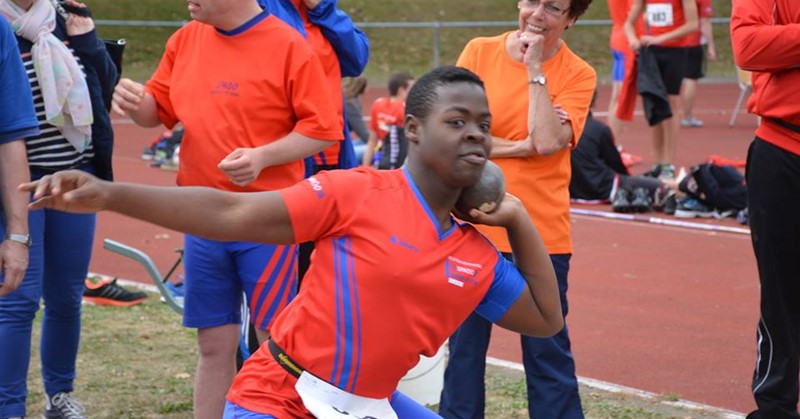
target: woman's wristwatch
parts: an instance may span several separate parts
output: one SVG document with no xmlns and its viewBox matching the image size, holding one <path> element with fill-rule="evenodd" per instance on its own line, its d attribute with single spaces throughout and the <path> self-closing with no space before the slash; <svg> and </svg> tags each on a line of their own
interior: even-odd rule
<svg viewBox="0 0 800 419">
<path fill-rule="evenodd" d="M 542 74 L 529 79 L 528 83 L 531 84 L 538 84 L 542 86 L 546 86 L 546 79 L 544 75 Z"/>
<path fill-rule="evenodd" d="M 30 234 L 5 234 L 4 240 L 16 242 L 24 245 L 29 248 L 32 244 L 32 240 Z"/>
</svg>

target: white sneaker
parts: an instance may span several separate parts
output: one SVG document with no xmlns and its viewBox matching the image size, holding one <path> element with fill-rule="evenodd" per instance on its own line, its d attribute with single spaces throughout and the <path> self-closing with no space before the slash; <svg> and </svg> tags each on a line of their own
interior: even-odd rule
<svg viewBox="0 0 800 419">
<path fill-rule="evenodd" d="M 681 121 L 681 126 L 683 127 L 694 128 L 704 127 L 704 122 L 692 116 L 693 117 L 687 118 L 683 118 Z"/>
<path fill-rule="evenodd" d="M 69 393 L 65 392 L 60 392 L 47 400 L 44 418 L 47 419 L 88 419 L 83 415 L 84 411 L 84 407 Z"/>
</svg>

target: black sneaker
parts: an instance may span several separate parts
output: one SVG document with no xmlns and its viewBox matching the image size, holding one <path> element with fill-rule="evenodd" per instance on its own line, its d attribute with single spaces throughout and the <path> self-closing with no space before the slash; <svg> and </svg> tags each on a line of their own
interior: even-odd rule
<svg viewBox="0 0 800 419">
<path fill-rule="evenodd" d="M 155 147 L 153 146 L 148 146 L 143 149 L 141 157 L 142 160 L 149 161 L 153 160 L 155 155 Z"/>
<path fill-rule="evenodd" d="M 69 393 L 65 392 L 61 392 L 47 399 L 44 417 L 46 419 L 87 419 L 84 415 L 84 407 Z"/>
<path fill-rule="evenodd" d="M 98 277 L 91 277 L 86 279 L 83 295 L 83 299 L 96 305 L 105 306 L 132 306 L 141 303 L 148 298 L 146 292 L 137 291 L 133 292 L 119 286 L 116 278 L 112 280 L 102 279 Z"/>
<path fill-rule="evenodd" d="M 634 211 L 630 200 L 630 194 L 628 190 L 620 188 L 615 194 L 612 203 L 612 211 L 616 212 L 626 213 Z"/>
<path fill-rule="evenodd" d="M 738 223 L 744 225 L 748 225 L 749 223 L 749 213 L 748 208 L 744 208 L 737 213 L 736 219 Z"/>
<path fill-rule="evenodd" d="M 712 218 L 714 211 L 697 199 L 693 198 L 688 198 L 679 202 L 674 215 L 679 218 L 693 218 L 697 217 L 706 218 Z"/>
<path fill-rule="evenodd" d="M 677 199 L 675 193 L 674 193 L 667 197 L 664 203 L 662 211 L 668 215 L 674 215 L 677 208 Z"/>
<path fill-rule="evenodd" d="M 672 198 L 674 202 L 675 191 L 666 184 L 662 183 L 656 190 L 653 195 L 652 206 L 653 209 L 659 211 L 663 211 L 667 203 L 670 198 Z"/>
<path fill-rule="evenodd" d="M 642 174 L 643 176 L 657 178 L 660 176 L 662 169 L 662 165 L 660 164 L 654 164 L 651 168 L 651 169 L 646 172 Z"/>
<path fill-rule="evenodd" d="M 647 212 L 651 210 L 651 199 L 650 194 L 648 190 L 644 188 L 635 188 L 632 193 L 632 197 L 630 200 L 630 205 L 633 212 Z"/>
</svg>

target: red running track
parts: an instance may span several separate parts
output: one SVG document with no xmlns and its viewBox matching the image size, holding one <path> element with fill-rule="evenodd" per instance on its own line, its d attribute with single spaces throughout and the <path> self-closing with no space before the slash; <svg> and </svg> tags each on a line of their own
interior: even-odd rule
<svg viewBox="0 0 800 419">
<path fill-rule="evenodd" d="M 755 405 L 748 389 L 755 358 L 755 327 L 758 316 L 758 281 L 748 235 L 702 231 L 581 216 L 573 216 L 574 253 L 570 275 L 570 313 L 568 317 L 578 372 L 581 376 L 746 413 Z M 734 129 L 727 128 L 727 122 L 739 91 L 735 84 L 701 84 L 696 114 L 707 122 L 704 128 L 682 130 L 678 164 L 687 166 L 701 162 L 713 153 L 736 161 L 744 159 L 755 125 L 755 117 L 741 114 Z M 182 246 L 181 234 L 107 212 L 99 216 L 97 240 L 91 268 L 95 272 L 146 282 L 150 280 L 141 265 L 102 249 L 102 239 L 109 238 L 136 247 L 150 255 L 162 271 L 168 269 L 175 257 L 173 250 Z M 159 131 L 120 122 L 115 125 L 116 136 L 115 165 L 117 180 L 160 185 L 174 185 L 174 173 L 151 168 L 139 158 L 140 151 Z M 628 151 L 643 156 L 645 163 L 633 169 L 642 173 L 651 161 L 648 130 L 641 117 L 637 117 L 620 140 Z M 520 363 L 518 338 L 507 331 L 496 329 L 489 356 Z M 365 108 L 382 89 L 372 89 L 364 99 Z M 608 90 L 601 87 L 599 104 L 605 104 Z M 711 221 L 736 227 L 735 221 Z M 594 210 L 608 210 L 608 206 L 594 206 Z"/>
</svg>

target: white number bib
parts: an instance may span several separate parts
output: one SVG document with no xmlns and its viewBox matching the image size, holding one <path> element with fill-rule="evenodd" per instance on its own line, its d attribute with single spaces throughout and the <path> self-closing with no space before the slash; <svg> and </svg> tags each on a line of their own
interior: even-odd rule
<svg viewBox="0 0 800 419">
<path fill-rule="evenodd" d="M 305 406 L 316 418 L 323 419 L 399 419 L 391 407 L 388 399 L 375 399 L 363 397 L 348 393 L 304 371 L 294 386 Z"/>
<path fill-rule="evenodd" d="M 646 16 L 649 27 L 667 27 L 673 25 L 673 7 L 671 3 L 658 3 L 654 4 L 648 4 L 646 10 Z"/>
</svg>

